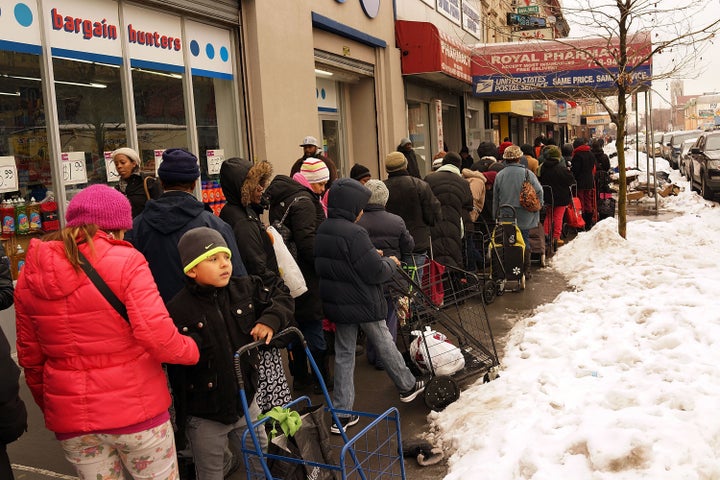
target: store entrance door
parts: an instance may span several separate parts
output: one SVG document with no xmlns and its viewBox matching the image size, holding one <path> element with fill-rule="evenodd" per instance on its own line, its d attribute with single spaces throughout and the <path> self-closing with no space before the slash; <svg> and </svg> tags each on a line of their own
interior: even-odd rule
<svg viewBox="0 0 720 480">
<path fill-rule="evenodd" d="M 341 123 L 339 114 L 328 114 L 324 113 L 319 115 L 321 137 L 325 153 L 335 164 L 338 170 L 339 176 L 345 176 L 348 172 L 345 166 L 345 154 L 343 148 Z"/>
</svg>

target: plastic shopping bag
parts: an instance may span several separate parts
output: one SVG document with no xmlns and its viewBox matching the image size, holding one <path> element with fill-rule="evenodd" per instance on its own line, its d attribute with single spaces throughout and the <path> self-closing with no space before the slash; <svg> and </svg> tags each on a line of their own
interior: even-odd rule
<svg viewBox="0 0 720 480">
<path fill-rule="evenodd" d="M 465 360 L 461 350 L 450 342 L 444 334 L 433 330 L 428 325 L 424 332 L 416 331 L 410 333 L 415 337 L 411 342 L 409 348 L 411 358 L 418 368 L 424 372 L 430 372 L 430 364 L 435 375 L 451 375 L 465 367 Z"/>
<path fill-rule="evenodd" d="M 266 230 L 271 237 L 273 247 L 277 261 L 280 275 L 288 288 L 292 297 L 297 298 L 308 290 L 302 273 L 297 263 L 286 246 L 280 233 L 273 227 L 269 226 Z"/>
</svg>

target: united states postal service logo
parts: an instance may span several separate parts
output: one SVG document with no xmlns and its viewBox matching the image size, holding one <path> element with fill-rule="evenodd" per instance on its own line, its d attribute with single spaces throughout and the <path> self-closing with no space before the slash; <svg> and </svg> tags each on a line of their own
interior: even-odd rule
<svg viewBox="0 0 720 480">
<path fill-rule="evenodd" d="M 476 83 L 475 92 L 479 94 L 480 93 L 493 93 L 494 81 L 493 79 L 487 79 L 485 80 L 480 80 Z"/>
</svg>

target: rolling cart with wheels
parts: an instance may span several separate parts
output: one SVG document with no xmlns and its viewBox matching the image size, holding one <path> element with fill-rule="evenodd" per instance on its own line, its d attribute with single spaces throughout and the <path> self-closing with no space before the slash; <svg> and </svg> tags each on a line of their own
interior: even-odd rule
<svg viewBox="0 0 720 480">
<path fill-rule="evenodd" d="M 525 252 L 526 246 L 517 222 L 516 210 L 512 205 L 504 204 L 499 206 L 497 214 L 496 224 L 491 236 L 491 240 L 488 248 L 491 262 L 491 277 L 503 287 L 496 292 L 500 295 L 505 291 L 520 291 L 525 289 Z"/>
<path fill-rule="evenodd" d="M 322 459 L 314 461 L 304 458 L 300 455 L 278 454 L 276 449 L 270 454 L 262 448 L 256 429 L 266 427 L 272 418 L 252 419 L 251 427 L 244 431 L 242 439 L 242 453 L 248 479 L 278 480 L 283 479 L 308 478 L 330 480 L 369 480 L 392 479 L 405 480 L 405 474 L 399 413 L 396 408 L 391 408 L 381 414 L 340 410 L 334 408 L 322 376 L 300 331 L 296 328 L 291 327 L 277 334 L 275 338 L 286 336 L 296 336 L 306 351 L 313 372 L 320 384 L 330 417 L 330 421 L 340 425 L 338 414 L 359 416 L 362 427 L 356 435 L 350 437 L 340 428 L 340 435 L 319 435 L 318 443 L 322 443 Z M 241 347 L 234 355 L 234 366 L 238 381 L 239 394 L 244 414 L 249 416 L 249 407 L 240 361 L 264 347 L 264 341 L 258 341 Z M 284 406 L 292 410 L 311 410 L 319 407 L 311 405 L 310 397 L 302 396 Z M 298 473 L 297 468 L 303 469 Z"/>
<path fill-rule="evenodd" d="M 406 361 L 417 376 L 429 376 L 424 393 L 425 404 L 432 410 L 441 410 L 459 398 L 460 388 L 458 382 L 474 376 L 489 381 L 495 378 L 499 369 L 498 357 L 484 302 L 470 302 L 470 287 L 452 279 L 453 275 L 457 278 L 458 269 L 446 267 L 442 276 L 430 282 L 417 283 L 405 270 L 400 269 L 390 282 L 389 288 L 398 292 L 398 296 L 406 296 L 409 300 L 409 314 L 400 330 L 400 341 L 404 342 Z M 443 301 L 438 303 L 432 293 L 443 288 Z M 452 346 L 443 343 L 439 349 L 433 343 L 450 341 Z M 417 337 L 411 340 L 412 332 L 421 332 Z M 434 333 L 425 333 L 429 327 Z M 416 355 L 421 351 L 421 359 Z M 412 342 L 417 342 L 412 349 Z"/>
</svg>

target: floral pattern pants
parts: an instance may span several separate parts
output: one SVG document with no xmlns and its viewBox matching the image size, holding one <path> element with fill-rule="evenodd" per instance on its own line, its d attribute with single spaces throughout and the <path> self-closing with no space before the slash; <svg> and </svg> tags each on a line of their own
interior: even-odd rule
<svg viewBox="0 0 720 480">
<path fill-rule="evenodd" d="M 80 480 L 122 480 L 126 478 L 125 470 L 136 480 L 146 479 L 161 480 L 175 480 L 179 477 L 173 431 L 170 420 L 156 427 L 136 433 L 115 435 L 109 434 L 93 434 L 83 435 L 60 441 L 67 459 L 76 469 Z"/>
</svg>

